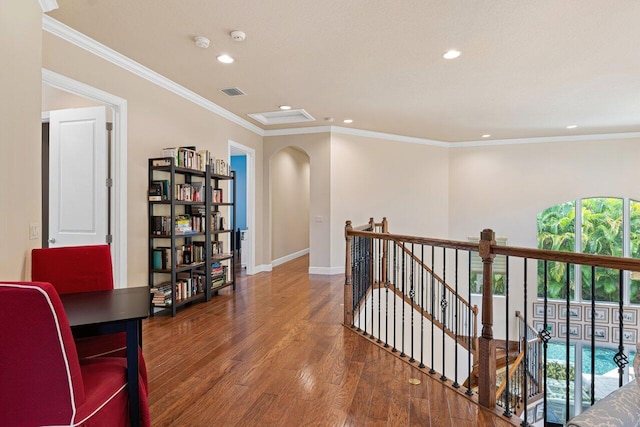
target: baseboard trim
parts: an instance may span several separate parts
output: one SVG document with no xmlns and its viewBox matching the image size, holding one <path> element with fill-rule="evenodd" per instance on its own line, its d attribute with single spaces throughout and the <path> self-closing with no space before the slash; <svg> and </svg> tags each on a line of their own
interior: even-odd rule
<svg viewBox="0 0 640 427">
<path fill-rule="evenodd" d="M 309 269 L 309 274 L 326 275 L 331 275 L 344 274 L 345 270 L 344 266 L 334 267 L 314 267 L 310 266 Z"/>
<path fill-rule="evenodd" d="M 280 265 L 297 258 L 305 255 L 309 253 L 309 248 L 307 248 L 296 252 L 277 259 L 272 261 L 271 265 L 274 267 Z"/>
<path fill-rule="evenodd" d="M 271 272 L 272 270 L 272 264 L 263 264 L 255 267 L 254 274 L 255 274 L 263 272 Z"/>
</svg>

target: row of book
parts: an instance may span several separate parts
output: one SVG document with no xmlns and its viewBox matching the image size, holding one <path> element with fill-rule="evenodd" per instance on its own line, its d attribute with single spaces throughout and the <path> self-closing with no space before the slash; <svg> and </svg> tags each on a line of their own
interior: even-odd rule
<svg viewBox="0 0 640 427">
<path fill-rule="evenodd" d="M 191 276 L 187 273 L 183 274 L 179 274 L 179 277 L 176 282 L 175 293 L 175 300 L 178 302 L 200 293 L 204 292 L 205 282 L 204 276 L 200 275 L 195 275 Z M 170 281 L 166 281 L 157 286 L 151 287 L 150 291 L 152 295 L 152 302 L 155 307 L 165 307 L 170 306 L 173 302 L 172 289 L 172 285 Z"/>
<path fill-rule="evenodd" d="M 194 242 L 192 243 L 178 246 L 175 250 L 177 265 L 187 265 L 203 263 L 205 259 L 205 242 Z M 153 269 L 159 270 L 162 269 L 170 269 L 171 267 L 172 260 L 170 247 L 157 247 L 152 250 L 153 260 Z"/>
<path fill-rule="evenodd" d="M 173 158 L 177 167 L 196 170 L 204 172 L 208 166 L 213 174 L 229 176 L 231 171 L 230 166 L 224 159 L 212 156 L 208 150 L 197 150 L 195 146 L 189 146 L 187 147 L 180 147 L 164 148 L 161 155 L 165 158 Z M 164 162 L 163 159 L 156 159 L 152 161 L 152 166 L 169 166 L 170 162 Z"/>
<path fill-rule="evenodd" d="M 181 214 L 176 216 L 174 225 L 175 229 L 175 234 L 181 235 L 185 235 L 205 232 L 206 219 L 204 215 L 199 215 Z M 154 215 L 150 217 L 150 231 L 152 235 L 165 236 L 171 234 L 172 221 L 170 216 L 162 216 Z M 218 212 L 214 212 L 211 216 L 211 222 L 210 226 L 212 231 L 225 231 L 225 218 Z"/>
<path fill-rule="evenodd" d="M 148 191 L 148 201 L 162 201 L 169 200 L 169 180 L 155 180 L 150 183 Z"/>
<path fill-rule="evenodd" d="M 176 184 L 174 190 L 175 200 L 179 201 L 202 202 L 204 201 L 202 190 L 203 183 L 199 182 L 193 182 L 195 183 Z"/>
<path fill-rule="evenodd" d="M 175 250 L 176 262 L 178 266 L 184 266 L 201 263 L 205 262 L 205 242 L 200 241 L 178 246 Z M 153 269 L 158 270 L 166 270 L 171 268 L 172 258 L 170 247 L 157 247 L 152 249 L 153 264 Z M 220 259 L 222 256 L 227 257 L 223 250 L 224 248 L 224 242 L 221 241 L 211 242 L 212 250 L 212 257 Z"/>
<path fill-rule="evenodd" d="M 215 288 L 220 287 L 225 285 L 227 280 L 227 273 L 228 269 L 226 265 L 223 265 L 218 262 L 212 264 L 211 271 L 211 285 L 212 289 Z"/>
</svg>

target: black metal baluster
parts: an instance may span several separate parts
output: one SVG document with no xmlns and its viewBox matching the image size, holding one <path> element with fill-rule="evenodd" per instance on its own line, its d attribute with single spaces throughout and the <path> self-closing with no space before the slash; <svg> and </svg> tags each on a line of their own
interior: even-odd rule
<svg viewBox="0 0 640 427">
<path fill-rule="evenodd" d="M 401 350 L 400 357 L 406 357 L 405 351 L 405 308 L 406 304 L 405 300 L 406 296 L 406 260 L 407 256 L 406 256 L 404 243 L 403 242 L 402 261 L 402 276 L 401 274 L 402 282 L 402 322 L 401 320 L 402 328 L 401 338 L 402 336 L 401 344 Z"/>
<path fill-rule="evenodd" d="M 390 241 L 386 239 L 385 243 L 387 247 L 385 264 L 386 266 L 385 289 L 386 298 L 385 307 L 385 335 L 384 348 L 389 348 L 388 330 L 389 318 L 388 314 L 389 300 L 389 276 L 390 274 L 389 269 L 390 265 L 389 258 L 390 251 L 389 250 Z"/>
<path fill-rule="evenodd" d="M 460 302 L 459 298 L 458 289 L 458 255 L 459 257 L 458 249 L 455 249 L 455 268 L 454 272 L 455 276 L 454 280 L 455 282 L 455 297 L 456 302 L 455 307 L 455 315 L 454 319 L 455 325 L 455 329 L 454 334 L 455 338 L 454 373 L 454 378 L 453 387 L 458 389 L 461 385 L 458 382 L 458 346 L 459 324 L 459 320 L 458 315 Z"/>
<path fill-rule="evenodd" d="M 543 341 L 543 414 L 543 418 L 546 424 L 547 416 L 548 403 L 546 390 L 547 380 L 547 358 L 548 342 L 551 336 L 548 330 L 548 314 L 547 310 L 548 304 L 548 261 L 544 259 L 544 273 L 543 284 L 544 288 L 543 293 L 543 307 L 544 311 L 543 330 L 541 333 L 541 337 Z M 525 426 L 529 426 L 526 419 L 526 411 L 525 414 Z"/>
<path fill-rule="evenodd" d="M 441 301 L 442 317 L 442 356 L 443 354 L 442 363 L 442 372 L 440 380 L 444 381 L 448 380 L 445 374 L 446 369 L 445 368 L 446 357 L 445 328 L 447 327 L 446 316 L 447 309 L 448 303 L 446 297 L 446 248 L 443 247 L 443 266 L 442 289 Z"/>
<path fill-rule="evenodd" d="M 411 363 L 415 362 L 414 355 L 414 310 L 414 301 L 415 293 L 414 282 L 415 260 L 414 245 L 412 242 L 411 246 L 411 250 L 412 258 L 410 276 L 410 288 L 411 310 L 411 353 L 409 361 Z"/>
<path fill-rule="evenodd" d="M 371 331 L 369 334 L 369 338 L 374 339 L 373 332 L 375 325 L 375 319 L 376 319 L 374 315 L 376 302 L 374 297 L 375 295 L 375 287 L 374 285 L 376 280 L 374 276 L 371 279 Z M 371 241 L 371 259 L 375 260 L 375 254 L 373 253 L 375 250 L 375 245 L 372 239 Z M 365 312 L 367 307 L 365 303 Z M 373 272 L 372 273 L 373 276 Z"/>
<path fill-rule="evenodd" d="M 590 369 L 591 377 L 591 384 L 590 389 L 591 393 L 591 405 L 595 404 L 595 276 L 595 266 L 592 266 L 591 269 L 591 332 L 591 371 Z"/>
<path fill-rule="evenodd" d="M 431 245 L 431 313 L 430 311 L 431 317 L 431 367 L 429 371 L 430 374 L 435 374 L 436 372 L 434 368 L 434 331 L 435 311 L 434 307 L 435 297 L 434 267 L 435 251 L 435 247 Z"/>
<path fill-rule="evenodd" d="M 628 363 L 628 358 L 624 352 L 623 337 L 623 326 L 624 328 L 623 319 L 623 291 L 624 293 L 623 284 L 623 270 L 619 270 L 619 311 L 618 315 L 619 327 L 619 337 L 618 353 L 614 357 L 614 362 L 618 365 L 619 381 L 619 387 L 622 387 L 623 383 L 624 368 Z"/>
<path fill-rule="evenodd" d="M 506 332 L 506 374 L 505 378 L 506 384 L 505 390 L 507 391 L 505 397 L 505 409 L 503 415 L 507 417 L 511 417 L 512 415 L 510 405 L 510 396 L 511 392 L 509 378 L 509 355 L 510 351 L 509 338 L 509 319 L 510 315 L 509 306 L 509 258 L 507 255 L 506 260 L 506 269 L 505 288 Z"/>
<path fill-rule="evenodd" d="M 381 331 L 382 327 L 381 318 L 381 302 L 382 290 L 381 286 L 383 277 L 383 270 L 384 272 L 382 255 L 383 251 L 382 248 L 383 240 L 378 238 L 378 260 L 377 265 L 379 265 L 378 274 L 378 289 L 377 293 L 378 301 L 378 324 L 377 343 L 379 344 L 382 342 L 381 337 L 382 336 Z"/>
<path fill-rule="evenodd" d="M 472 346 L 472 336 L 471 332 L 472 328 L 471 323 L 473 316 L 471 304 L 471 258 L 472 254 L 471 251 L 468 251 L 468 304 L 469 302 L 468 313 L 467 325 L 468 333 L 468 370 L 467 389 L 465 393 L 470 396 L 473 395 L 473 391 L 471 390 L 472 372 L 472 364 L 471 360 Z"/>
<path fill-rule="evenodd" d="M 352 262 L 351 271 L 352 269 L 352 301 L 351 306 L 353 315 L 352 320 L 351 328 L 355 328 L 355 316 L 357 304 L 357 297 L 359 282 L 359 271 L 358 267 L 359 261 L 357 248 L 359 245 L 359 237 L 355 236 L 353 239 L 353 244 L 351 248 Z"/>
<path fill-rule="evenodd" d="M 424 310 L 426 303 L 425 280 L 425 269 L 422 265 L 421 272 L 421 287 L 420 285 L 421 293 L 421 332 L 420 336 L 421 354 L 419 368 L 425 368 L 424 359 L 424 319 L 425 315 Z M 421 245 L 421 261 L 424 262 L 424 245 Z"/>
<path fill-rule="evenodd" d="M 528 289 L 527 268 L 528 262 L 527 258 L 524 258 L 524 278 L 523 282 L 524 292 L 524 323 L 523 327 L 525 331 L 528 331 L 527 327 L 528 303 L 527 299 L 528 293 Z M 525 369 L 525 371 L 523 382 L 523 386 L 524 392 L 522 397 L 525 410 L 525 414 L 527 406 L 529 394 L 527 384 L 527 373 Z M 524 334 L 525 339 L 524 348 L 524 362 L 526 367 L 530 366 L 529 365 L 528 352 L 528 332 L 526 332 Z M 523 425 L 526 426 L 526 419 Z"/>
<path fill-rule="evenodd" d="M 566 326 L 565 351 L 566 355 L 565 366 L 565 372 L 566 378 L 565 382 L 566 390 L 565 415 L 565 421 L 570 420 L 570 401 L 569 397 L 570 389 L 570 373 L 569 375 L 570 367 L 570 295 L 570 270 L 571 266 L 568 262 L 565 267 L 566 271 L 565 285 L 566 285 Z"/>
<path fill-rule="evenodd" d="M 393 250 L 394 266 L 393 272 L 394 280 L 393 284 L 394 288 L 393 303 L 393 341 L 392 352 L 397 352 L 396 345 L 397 328 L 396 321 L 396 311 L 397 289 L 397 283 L 398 285 L 397 276 L 397 246 L 398 246 L 397 242 L 394 242 Z"/>
</svg>

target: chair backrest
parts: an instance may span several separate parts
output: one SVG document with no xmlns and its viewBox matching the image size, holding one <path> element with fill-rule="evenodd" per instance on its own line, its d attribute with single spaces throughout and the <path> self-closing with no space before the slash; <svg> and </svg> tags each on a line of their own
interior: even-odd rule
<svg viewBox="0 0 640 427">
<path fill-rule="evenodd" d="M 32 251 L 32 280 L 51 283 L 60 295 L 61 294 L 113 289 L 113 275 L 110 249 L 108 245 L 97 245 L 93 246 L 80 246 L 34 249 Z"/>
<path fill-rule="evenodd" d="M 26 282 L 0 283 L 0 425 L 71 425 L 76 409 L 85 399 L 83 381 L 73 337 L 59 297 L 52 285 L 48 283 Z"/>
</svg>

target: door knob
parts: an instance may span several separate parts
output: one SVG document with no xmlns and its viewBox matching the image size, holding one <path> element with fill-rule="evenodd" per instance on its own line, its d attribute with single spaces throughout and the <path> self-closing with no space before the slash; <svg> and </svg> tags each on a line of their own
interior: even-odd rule
<svg viewBox="0 0 640 427">
<path fill-rule="evenodd" d="M 51 238 L 48 240 L 50 242 L 48 243 L 55 244 L 56 240 L 55 238 Z"/>
</svg>

